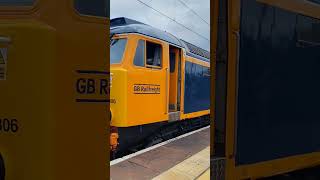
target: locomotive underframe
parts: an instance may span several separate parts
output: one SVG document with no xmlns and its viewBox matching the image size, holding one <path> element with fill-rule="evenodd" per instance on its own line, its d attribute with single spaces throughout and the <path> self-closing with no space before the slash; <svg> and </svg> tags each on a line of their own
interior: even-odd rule
<svg viewBox="0 0 320 180">
<path fill-rule="evenodd" d="M 167 121 L 163 122 L 143 125 L 123 128 L 117 128 L 119 136 L 119 145 L 116 151 L 114 151 L 112 155 L 113 159 L 121 157 L 125 155 L 130 154 L 162 142 L 173 138 L 192 131 L 209 125 L 210 123 L 209 115 L 205 115 L 203 116 L 179 121 L 171 122 Z"/>
</svg>

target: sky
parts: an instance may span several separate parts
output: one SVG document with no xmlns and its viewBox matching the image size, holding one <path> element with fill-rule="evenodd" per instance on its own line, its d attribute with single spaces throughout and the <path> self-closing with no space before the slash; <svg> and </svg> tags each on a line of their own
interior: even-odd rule
<svg viewBox="0 0 320 180">
<path fill-rule="evenodd" d="M 111 18 L 121 17 L 125 17 L 139 21 L 157 28 L 168 32 L 180 38 L 209 51 L 210 49 L 210 26 L 207 24 L 210 24 L 210 0 L 110 0 L 110 14 Z M 155 11 L 143 4 L 144 3 L 166 15 L 166 17 Z M 168 17 L 169 17 L 173 19 L 177 22 L 172 21 Z M 179 23 L 185 26 L 185 27 L 178 24 Z M 144 2 L 142 3 L 138 1 L 140 1 Z"/>
</svg>

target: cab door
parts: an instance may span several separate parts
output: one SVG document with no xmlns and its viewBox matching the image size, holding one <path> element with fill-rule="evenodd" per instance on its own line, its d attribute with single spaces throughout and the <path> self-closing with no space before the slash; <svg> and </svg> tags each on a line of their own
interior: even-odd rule
<svg viewBox="0 0 320 180">
<path fill-rule="evenodd" d="M 129 126 L 153 123 L 167 120 L 168 108 L 168 100 L 169 102 L 168 93 L 169 74 L 168 63 L 168 44 L 158 40 L 152 39 L 142 36 L 135 36 L 130 39 L 133 39 L 134 53 L 131 61 L 127 63 L 128 69 L 128 108 L 128 124 Z"/>
</svg>

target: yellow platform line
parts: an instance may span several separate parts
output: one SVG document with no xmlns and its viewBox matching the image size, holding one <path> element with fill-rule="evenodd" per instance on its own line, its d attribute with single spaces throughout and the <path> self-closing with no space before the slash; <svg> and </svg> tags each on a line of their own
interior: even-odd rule
<svg viewBox="0 0 320 180">
<path fill-rule="evenodd" d="M 210 168 L 210 148 L 208 145 L 208 147 L 204 149 L 196 154 L 185 160 L 168 170 L 158 176 L 152 179 L 157 180 L 194 180 L 198 178 L 199 176 L 204 175 L 203 173 Z"/>
<path fill-rule="evenodd" d="M 199 180 L 210 180 L 210 169 L 209 169 L 198 178 L 196 179 Z"/>
</svg>

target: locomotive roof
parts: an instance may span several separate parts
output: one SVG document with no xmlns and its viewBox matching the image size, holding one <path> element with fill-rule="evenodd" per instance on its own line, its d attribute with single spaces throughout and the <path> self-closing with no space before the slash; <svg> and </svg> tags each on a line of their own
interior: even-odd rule
<svg viewBox="0 0 320 180">
<path fill-rule="evenodd" d="M 204 61 L 209 62 L 210 57 L 210 53 L 207 51 L 194 45 L 176 37 L 173 35 L 167 32 L 158 29 L 140 22 L 130 19 L 122 17 L 110 20 L 110 35 L 117 34 L 132 33 L 136 33 L 144 35 L 165 41 L 179 47 L 184 48 L 186 49 L 188 57 L 189 56 L 191 56 Z"/>
</svg>

